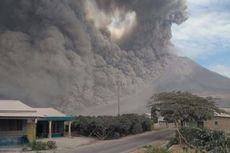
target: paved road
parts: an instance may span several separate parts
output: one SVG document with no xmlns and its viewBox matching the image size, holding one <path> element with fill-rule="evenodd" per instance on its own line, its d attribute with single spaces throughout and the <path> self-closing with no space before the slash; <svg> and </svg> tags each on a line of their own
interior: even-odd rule
<svg viewBox="0 0 230 153">
<path fill-rule="evenodd" d="M 140 135 L 134 136 L 129 137 L 116 140 L 113 140 L 99 143 L 85 146 L 84 147 L 76 148 L 77 149 L 67 153 L 123 153 L 132 149 L 134 149 L 150 143 L 155 141 L 162 140 L 168 140 L 173 135 L 174 131 L 175 130 L 170 129 L 170 130 L 157 131 L 145 133 Z"/>
</svg>

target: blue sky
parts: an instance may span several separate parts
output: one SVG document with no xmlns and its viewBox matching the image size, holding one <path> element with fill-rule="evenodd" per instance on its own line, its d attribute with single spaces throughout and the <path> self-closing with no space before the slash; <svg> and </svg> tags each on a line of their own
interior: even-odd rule
<svg viewBox="0 0 230 153">
<path fill-rule="evenodd" d="M 173 36 L 172 40 L 175 45 L 178 49 L 178 54 L 182 56 L 187 56 L 191 58 L 203 66 L 211 70 L 226 76 L 230 78 L 230 0 L 187 0 L 188 6 L 188 13 L 189 19 L 184 23 L 180 25 L 173 25 Z"/>
</svg>

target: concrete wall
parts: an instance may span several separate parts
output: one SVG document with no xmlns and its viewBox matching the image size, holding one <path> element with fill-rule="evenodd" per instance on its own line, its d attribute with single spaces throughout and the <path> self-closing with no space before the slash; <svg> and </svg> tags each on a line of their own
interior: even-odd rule
<svg viewBox="0 0 230 153">
<path fill-rule="evenodd" d="M 207 128 L 214 130 L 220 130 L 225 132 L 226 133 L 230 133 L 230 118 L 218 117 L 213 118 L 215 119 L 209 120 L 204 122 L 204 127 Z"/>
<path fill-rule="evenodd" d="M 175 128 L 175 124 L 174 123 L 170 123 L 163 122 L 159 123 L 155 123 L 153 127 L 155 129 L 160 129 L 171 128 Z"/>
<path fill-rule="evenodd" d="M 29 141 L 31 142 L 35 140 L 36 140 L 36 124 L 33 122 L 29 122 L 31 123 L 27 123 L 26 128 L 26 135 Z"/>
</svg>

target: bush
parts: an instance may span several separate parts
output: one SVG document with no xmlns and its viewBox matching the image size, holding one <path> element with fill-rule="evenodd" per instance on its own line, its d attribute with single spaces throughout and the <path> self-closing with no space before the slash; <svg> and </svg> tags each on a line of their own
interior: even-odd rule
<svg viewBox="0 0 230 153">
<path fill-rule="evenodd" d="M 46 142 L 37 141 L 33 141 L 35 142 L 32 142 L 31 146 L 32 150 L 47 150 L 48 149 L 47 144 Z"/>
<path fill-rule="evenodd" d="M 48 141 L 47 144 L 48 149 L 53 150 L 51 149 L 56 149 L 57 147 L 56 142 L 54 141 Z"/>
<path fill-rule="evenodd" d="M 38 151 L 43 150 L 49 150 L 56 149 L 57 148 L 56 143 L 55 141 L 41 142 L 43 141 L 33 141 L 33 142 L 29 144 L 29 146 L 31 149 L 32 150 Z"/>
<path fill-rule="evenodd" d="M 115 132 L 113 136 L 113 139 L 117 139 L 121 137 L 120 134 L 121 133 Z"/>
<path fill-rule="evenodd" d="M 128 117 L 124 116 L 122 116 L 119 121 L 119 131 L 122 135 L 123 136 L 129 135 L 130 134 L 130 130 L 132 126 L 132 122 Z"/>
<path fill-rule="evenodd" d="M 210 153 L 214 152 L 213 153 L 219 152 L 222 153 L 229 152 L 229 140 L 222 131 L 217 131 L 206 129 L 192 128 L 184 127 L 180 129 L 180 133 L 181 133 L 188 143 L 196 147 L 201 150 L 205 150 L 210 152 Z M 174 139 L 170 141 L 170 145 L 174 144 L 179 142 L 179 135 L 177 132 L 175 139 Z M 182 140 L 183 142 L 183 139 Z"/>
<path fill-rule="evenodd" d="M 143 132 L 142 125 L 138 123 L 134 123 L 131 129 L 131 133 L 134 134 L 142 133 Z"/>
<path fill-rule="evenodd" d="M 96 138 L 103 139 L 111 139 L 118 138 L 122 136 L 130 135 L 131 134 L 135 134 L 151 130 L 151 120 L 143 115 L 131 114 L 125 114 L 118 117 L 112 116 L 107 116 L 89 117 L 79 116 L 77 121 L 73 123 L 73 130 L 78 132 L 80 135 L 98 137 Z"/>
</svg>

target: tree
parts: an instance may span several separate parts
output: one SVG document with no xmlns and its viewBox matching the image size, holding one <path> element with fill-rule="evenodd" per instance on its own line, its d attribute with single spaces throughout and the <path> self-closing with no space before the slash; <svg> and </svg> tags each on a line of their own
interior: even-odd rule
<svg viewBox="0 0 230 153">
<path fill-rule="evenodd" d="M 151 108 L 152 114 L 156 115 L 157 114 L 158 114 L 163 117 L 167 121 L 173 121 L 175 124 L 178 132 L 181 137 L 179 128 L 185 121 L 189 122 L 190 121 L 202 121 L 210 119 L 214 117 L 214 113 L 216 112 L 218 113 L 222 112 L 219 108 L 215 106 L 215 99 L 211 97 L 202 97 L 192 94 L 188 92 L 183 92 L 177 91 L 177 92 L 173 91 L 175 92 L 164 92 L 157 94 L 154 95 L 150 98 L 149 105 Z"/>
</svg>

